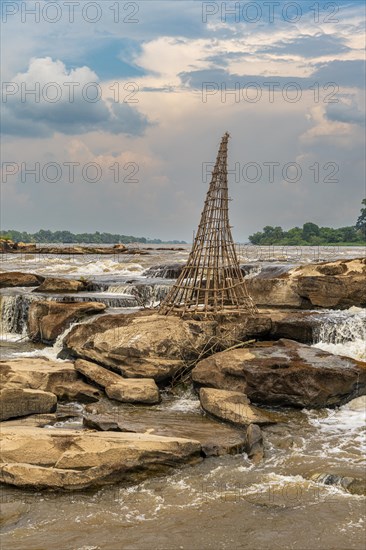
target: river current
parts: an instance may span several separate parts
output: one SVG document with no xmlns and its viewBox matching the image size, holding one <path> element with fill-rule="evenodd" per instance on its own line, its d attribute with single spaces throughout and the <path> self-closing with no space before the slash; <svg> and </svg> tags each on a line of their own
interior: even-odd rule
<svg viewBox="0 0 366 550">
<path fill-rule="evenodd" d="M 6 550 L 205 550 L 213 549 L 298 550 L 344 550 L 365 548 L 365 500 L 363 496 L 349 493 L 341 483 L 344 478 L 363 478 L 365 474 L 365 398 L 361 397 L 337 409 L 309 410 L 288 410 L 288 423 L 264 428 L 265 460 L 256 466 L 244 454 L 208 458 L 199 464 L 174 470 L 164 477 L 151 477 L 137 484 L 120 484 L 96 490 L 69 494 L 48 492 L 33 493 L 3 486 L 0 491 L 3 510 L 1 549 Z M 112 313 L 133 311 L 140 307 L 156 305 L 169 289 L 168 267 L 186 262 L 189 246 L 177 251 L 153 250 L 149 256 L 107 256 L 2 256 L 1 271 L 19 271 L 74 278 L 85 277 L 93 284 L 84 298 L 104 301 Z M 55 360 L 62 347 L 63 334 L 52 347 L 32 344 L 26 337 L 26 316 L 30 301 L 43 298 L 24 288 L 1 291 L 1 358 L 47 356 Z M 329 311 L 325 322 L 314 339 L 313 345 L 336 354 L 365 360 L 365 310 L 353 307 L 345 311 Z M 240 261 L 248 267 L 248 277 L 262 270 L 284 270 L 301 263 L 363 256 L 361 248 L 327 249 L 285 249 L 240 247 Z M 181 413 L 199 411 L 198 399 L 190 388 L 183 388 L 174 396 L 165 396 L 162 406 Z M 80 418 L 76 417 L 49 429 L 81 428 Z M 56 299 L 71 299 L 67 295 Z M 75 404 L 75 411 L 83 407 Z"/>
</svg>

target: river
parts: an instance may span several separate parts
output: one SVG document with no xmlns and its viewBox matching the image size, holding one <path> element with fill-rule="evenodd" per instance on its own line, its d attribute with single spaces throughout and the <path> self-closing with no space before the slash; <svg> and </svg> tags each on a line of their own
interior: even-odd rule
<svg viewBox="0 0 366 550">
<path fill-rule="evenodd" d="M 31 492 L 3 486 L 0 493 L 3 506 L 2 550 L 207 550 L 211 549 L 302 550 L 344 550 L 365 548 L 365 500 L 363 496 L 349 493 L 341 483 L 344 478 L 363 478 L 365 473 L 365 398 L 361 397 L 337 409 L 309 410 L 288 410 L 288 423 L 264 428 L 265 460 L 256 466 L 243 454 L 207 458 L 199 464 L 180 468 L 163 477 L 151 477 L 137 484 L 120 484 L 96 490 L 73 493 Z M 179 251 L 153 250 L 150 255 L 109 257 L 2 256 L 2 271 L 17 270 L 51 276 L 85 277 L 94 285 L 85 297 L 104 301 L 112 312 L 132 311 L 144 305 L 155 305 L 173 282 L 163 277 L 169 267 L 186 262 L 189 246 Z M 26 314 L 30 301 L 43 297 L 24 289 L 2 290 L 0 301 L 2 325 L 1 336 L 2 358 L 45 356 L 56 358 L 62 346 L 62 337 L 51 347 L 33 344 L 26 339 Z M 344 311 L 329 311 L 326 321 L 314 339 L 314 345 L 333 353 L 365 360 L 366 311 L 354 307 Z M 313 260 L 358 257 L 364 252 L 359 248 L 304 250 L 252 249 L 241 247 L 240 261 L 252 266 L 247 275 L 260 270 L 283 269 Z M 182 412 L 199 412 L 198 399 L 190 388 L 184 388 L 175 396 L 165 396 L 161 406 Z M 67 426 L 82 429 L 80 418 L 75 412 L 75 418 L 58 424 L 55 430 Z M 67 295 L 56 299 L 70 299 Z"/>
</svg>

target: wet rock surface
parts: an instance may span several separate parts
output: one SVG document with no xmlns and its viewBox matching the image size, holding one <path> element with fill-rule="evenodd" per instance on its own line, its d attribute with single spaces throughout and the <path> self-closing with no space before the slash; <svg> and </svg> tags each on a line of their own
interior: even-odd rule
<svg viewBox="0 0 366 550">
<path fill-rule="evenodd" d="M 311 480 L 321 483 L 325 485 L 333 485 L 344 489 L 348 492 L 352 494 L 366 496 L 366 479 L 349 477 L 350 476 L 343 476 L 338 474 L 322 473 L 318 473 L 311 476 Z"/>
<path fill-rule="evenodd" d="M 104 430 L 114 430 L 156 434 L 160 436 L 182 437 L 199 441 L 205 456 L 216 456 L 239 453 L 245 451 L 247 442 L 245 429 L 237 429 L 216 421 L 199 412 L 190 412 L 172 411 L 150 408 L 142 408 L 126 407 L 111 408 L 110 405 L 101 403 L 87 406 L 84 416 L 84 425 L 89 428 Z"/>
<path fill-rule="evenodd" d="M 41 342 L 49 344 L 55 342 L 56 338 L 65 331 L 70 324 L 87 316 L 103 312 L 107 306 L 99 302 L 91 302 L 73 303 L 49 301 L 36 301 L 31 303 L 28 313 L 28 333 L 31 340 L 35 342 Z"/>
<path fill-rule="evenodd" d="M 262 342 L 248 348 L 219 353 L 200 361 L 192 372 L 192 379 L 197 385 L 242 392 L 247 395 L 253 403 L 272 405 L 316 408 L 333 406 L 345 403 L 354 398 L 366 394 L 366 364 L 347 357 L 336 356 L 315 348 L 289 340 L 284 339 L 277 342 Z"/>
</svg>

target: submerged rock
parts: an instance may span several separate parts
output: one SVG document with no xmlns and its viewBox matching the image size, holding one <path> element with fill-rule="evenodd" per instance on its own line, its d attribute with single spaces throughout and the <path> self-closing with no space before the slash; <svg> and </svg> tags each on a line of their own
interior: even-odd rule
<svg viewBox="0 0 366 550">
<path fill-rule="evenodd" d="M 145 434 L 78 431 L 74 430 L 50 430 L 28 427 L 5 427 L 1 430 L 2 446 L 0 473 L 0 481 L 4 483 L 30 489 L 41 489 L 45 488 L 74 490 L 114 483 L 123 480 L 129 480 L 142 473 L 159 473 L 170 467 L 185 463 L 197 462 L 200 458 L 201 446 L 198 441 L 179 438 L 171 438 Z"/>
<path fill-rule="evenodd" d="M 154 404 L 158 403 L 160 399 L 158 387 L 153 379 L 126 379 L 115 373 L 94 363 L 83 360 L 77 360 L 75 363 L 75 369 L 93 382 L 103 387 L 108 397 L 126 403 L 135 403 Z"/>
<path fill-rule="evenodd" d="M 260 462 L 264 456 L 263 435 L 260 427 L 256 424 L 250 424 L 247 429 L 246 436 L 246 446 L 248 457 L 256 463 Z"/>
<path fill-rule="evenodd" d="M 5 388 L 0 391 L 0 420 L 3 421 L 11 418 L 22 417 L 27 415 L 45 413 L 50 413 L 56 411 L 57 401 L 57 397 L 52 393 L 43 391 L 38 389 L 9 388 Z"/>
<path fill-rule="evenodd" d="M 250 424 L 266 425 L 284 421 L 284 416 L 276 413 L 272 413 L 251 405 L 249 400 L 243 393 L 231 391 L 208 388 L 201 388 L 199 394 L 202 407 L 205 411 L 221 420 L 228 422 L 241 427 L 246 427 Z"/>
<path fill-rule="evenodd" d="M 107 307 L 105 304 L 97 302 L 89 302 L 75 303 L 48 301 L 35 301 L 30 304 L 28 315 L 28 334 L 30 339 L 35 342 L 42 342 L 47 344 L 54 343 L 58 336 L 63 333 L 70 324 L 86 316 L 103 312 Z"/>
<path fill-rule="evenodd" d="M 242 316 L 232 320 L 219 319 L 215 321 L 185 320 L 177 316 L 164 316 L 144 311 L 137 314 L 123 315 L 106 315 L 87 324 L 77 326 L 71 330 L 64 340 L 66 351 L 77 357 L 93 361 L 120 372 L 124 376 L 134 378 L 153 378 L 157 381 L 166 381 L 184 369 L 189 369 L 200 355 L 211 352 L 212 348 L 223 349 L 253 335 L 266 334 L 270 331 L 271 322 L 269 318 Z"/>
<path fill-rule="evenodd" d="M 317 473 L 312 475 L 310 479 L 319 483 L 327 485 L 334 485 L 340 487 L 344 489 L 351 494 L 360 495 L 366 496 L 366 479 L 356 478 L 336 474 L 322 473 Z"/>
<path fill-rule="evenodd" d="M 2 387 L 8 389 L 30 389 L 41 390 L 45 392 L 50 392 L 55 395 L 60 399 L 65 399 L 83 401 L 95 401 L 102 395 L 96 388 L 84 383 L 71 362 L 64 362 L 52 361 L 45 358 L 24 358 L 0 362 L 0 375 L 2 383 Z"/>
<path fill-rule="evenodd" d="M 45 278 L 39 275 L 32 274 L 28 273 L 14 272 L 5 272 L 0 274 L 0 288 L 11 287 L 28 287 L 39 286 L 43 282 Z"/>
<path fill-rule="evenodd" d="M 319 349 L 289 340 L 284 339 L 277 342 L 260 342 L 249 348 L 235 350 L 219 353 L 200 361 L 192 372 L 192 379 L 197 385 L 242 392 L 248 396 L 253 403 L 271 405 L 317 408 L 339 405 L 366 393 L 366 363 L 349 358 L 334 355 Z"/>
<path fill-rule="evenodd" d="M 20 521 L 26 514 L 29 510 L 30 506 L 24 503 L 18 501 L 16 502 L 1 502 L 0 507 L 0 525 L 2 528 L 7 526 L 14 525 Z"/>
</svg>

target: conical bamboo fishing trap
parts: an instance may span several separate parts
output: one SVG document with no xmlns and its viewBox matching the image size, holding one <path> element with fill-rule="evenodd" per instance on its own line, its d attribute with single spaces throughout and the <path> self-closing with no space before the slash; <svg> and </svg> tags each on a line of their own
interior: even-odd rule
<svg viewBox="0 0 366 550">
<path fill-rule="evenodd" d="M 229 134 L 225 133 L 222 139 L 216 161 L 197 232 L 188 260 L 175 284 L 161 304 L 159 312 L 166 315 L 175 314 L 183 316 L 200 313 L 205 317 L 226 313 L 253 313 L 257 310 L 247 290 L 246 285 L 238 260 L 229 223 L 228 206 L 227 155 Z"/>
</svg>

